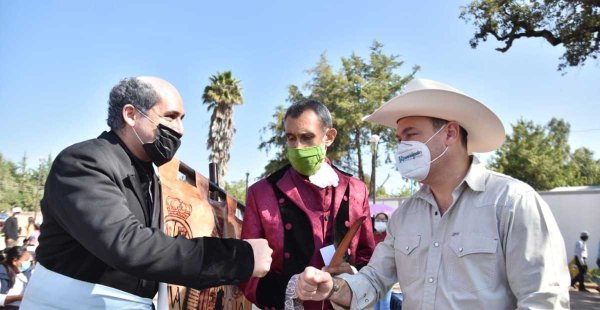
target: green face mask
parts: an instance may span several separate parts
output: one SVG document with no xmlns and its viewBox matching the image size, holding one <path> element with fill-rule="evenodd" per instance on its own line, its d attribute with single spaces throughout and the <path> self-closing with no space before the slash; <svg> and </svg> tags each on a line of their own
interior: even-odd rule
<svg viewBox="0 0 600 310">
<path fill-rule="evenodd" d="M 325 151 L 324 146 L 318 145 L 317 146 L 302 148 L 295 148 L 287 147 L 287 157 L 291 164 L 294 169 L 301 174 L 306 176 L 310 176 L 316 173 L 316 172 L 320 167 L 325 157 Z"/>
</svg>

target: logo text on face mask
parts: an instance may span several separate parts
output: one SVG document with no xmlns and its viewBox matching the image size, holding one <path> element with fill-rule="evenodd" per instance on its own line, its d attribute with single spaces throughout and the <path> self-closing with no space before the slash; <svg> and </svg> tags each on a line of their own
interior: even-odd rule
<svg viewBox="0 0 600 310">
<path fill-rule="evenodd" d="M 417 157 L 418 156 L 422 155 L 422 151 L 419 150 L 404 156 L 398 156 L 398 162 L 401 163 L 406 161 L 407 160 L 413 159 Z"/>
</svg>

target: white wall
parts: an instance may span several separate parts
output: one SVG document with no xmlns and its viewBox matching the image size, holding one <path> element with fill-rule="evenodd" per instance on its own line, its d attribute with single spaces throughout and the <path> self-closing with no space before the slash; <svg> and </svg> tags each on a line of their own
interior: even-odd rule
<svg viewBox="0 0 600 310">
<path fill-rule="evenodd" d="M 600 191 L 562 191 L 540 192 L 540 194 L 550 207 L 563 236 L 569 261 L 574 255 L 574 249 L 576 241 L 579 240 L 580 233 L 584 230 L 588 231 L 590 236 L 587 243 L 588 253 L 588 266 L 591 268 L 598 268 L 596 261 L 600 237 Z"/>
</svg>

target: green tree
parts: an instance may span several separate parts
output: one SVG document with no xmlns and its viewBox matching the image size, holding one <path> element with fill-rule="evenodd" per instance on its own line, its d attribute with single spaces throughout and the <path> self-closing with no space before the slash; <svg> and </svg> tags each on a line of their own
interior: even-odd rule
<svg viewBox="0 0 600 310">
<path fill-rule="evenodd" d="M 557 70 L 563 70 L 568 66 L 582 66 L 588 57 L 596 60 L 600 52 L 600 2 L 587 0 L 533 0 L 529 1 L 515 0 L 476 0 L 461 8 L 460 18 L 471 23 L 478 28 L 470 42 L 471 47 L 476 48 L 481 41 L 485 42 L 490 35 L 499 41 L 504 42 L 505 46 L 495 49 L 501 52 L 506 52 L 511 48 L 515 40 L 522 38 L 542 38 L 554 46 L 562 44 L 565 49 L 564 54 L 560 57 L 561 61 Z"/>
<path fill-rule="evenodd" d="M 0 154 L 0 210 L 4 211 L 8 211 L 13 207 L 17 206 L 27 211 L 37 211 L 39 208 L 39 203 L 43 195 L 44 186 L 48 172 L 52 163 L 52 158 L 50 154 L 46 159 L 41 159 L 37 169 L 32 168 L 28 168 L 26 155 L 24 155 L 18 165 L 6 159 Z"/>
<path fill-rule="evenodd" d="M 246 197 L 246 181 L 243 179 L 241 180 L 229 182 L 224 182 L 224 188 L 226 192 L 227 192 L 241 203 L 245 203 Z"/>
<path fill-rule="evenodd" d="M 13 206 L 18 204 L 19 199 L 18 184 L 16 177 L 17 172 L 17 168 L 15 164 L 8 160 L 4 159 L 3 155 L 0 153 L 0 211 L 6 211 L 10 210 Z"/>
<path fill-rule="evenodd" d="M 211 151 L 209 157 L 209 161 L 218 164 L 218 169 L 219 183 L 222 183 L 224 177 L 227 172 L 227 165 L 230 158 L 230 150 L 235 132 L 233 117 L 233 105 L 238 105 L 243 103 L 240 81 L 234 78 L 230 70 L 209 77 L 210 84 L 205 87 L 203 95 L 203 102 L 208 105 L 207 110 L 212 111 L 211 122 L 207 142 L 207 149 Z"/>
<path fill-rule="evenodd" d="M 259 149 L 264 150 L 267 154 L 272 150 L 276 151 L 275 157 L 271 160 L 269 162 L 265 168 L 265 171 L 261 177 L 265 177 L 271 173 L 285 166 L 288 162 L 285 156 L 285 147 L 286 143 L 285 136 L 285 132 L 283 126 L 283 119 L 285 115 L 285 109 L 283 105 L 278 105 L 274 114 L 272 115 L 274 120 L 261 129 Z M 268 136 L 268 140 L 264 138 Z"/>
<path fill-rule="evenodd" d="M 364 164 L 364 150 L 369 148 L 369 139 L 372 134 L 379 135 L 389 151 L 394 147 L 396 141 L 393 129 L 362 122 L 362 117 L 372 112 L 384 102 L 397 95 L 405 84 L 412 79 L 415 73 L 419 70 L 419 66 L 414 66 L 409 74 L 403 75 L 397 73 L 404 63 L 397 55 L 387 55 L 383 53 L 383 45 L 376 41 L 371 46 L 368 61 L 353 53 L 347 58 L 341 58 L 342 68 L 336 72 L 323 53 L 315 67 L 307 71 L 311 79 L 304 85 L 305 93 L 296 85 L 289 86 L 288 102 L 293 103 L 305 98 L 317 100 L 326 105 L 332 114 L 334 126 L 338 131 L 338 135 L 335 141 L 328 150 L 328 156 L 334 163 L 351 172 L 356 173 L 361 180 L 365 181 Z M 265 174 L 269 174 L 287 162 L 285 158 L 285 140 L 283 136 L 284 132 L 282 120 L 285 113 L 283 106 L 278 106 L 274 116 L 274 122 L 269 123 L 261 132 L 261 142 L 259 149 L 267 151 L 276 150 L 276 156 L 265 168 Z"/>
<path fill-rule="evenodd" d="M 44 186 L 49 172 L 53 161 L 50 153 L 45 159 L 40 157 L 39 160 L 39 164 L 37 170 L 32 170 L 31 173 L 30 182 L 32 185 L 32 192 L 33 200 L 32 211 L 36 212 L 36 217 L 40 206 L 40 202 L 44 194 Z"/>
<path fill-rule="evenodd" d="M 571 155 L 568 140 L 570 125 L 562 119 L 553 118 L 546 126 L 537 125 L 530 121 L 520 120 L 514 125 L 512 135 L 507 135 L 506 141 L 501 148 L 497 150 L 490 162 L 490 167 L 494 170 L 501 172 L 526 182 L 537 190 L 546 190 L 561 186 L 586 185 L 594 184 L 598 169 L 598 164 L 591 159 L 593 154 L 588 149 L 578 149 Z"/>
<path fill-rule="evenodd" d="M 593 152 L 585 147 L 583 147 L 575 150 L 571 158 L 570 165 L 570 170 L 572 174 L 572 181 L 570 185 L 576 186 L 577 185 L 596 185 L 600 184 L 600 161 L 595 161 L 593 158 Z"/>
</svg>

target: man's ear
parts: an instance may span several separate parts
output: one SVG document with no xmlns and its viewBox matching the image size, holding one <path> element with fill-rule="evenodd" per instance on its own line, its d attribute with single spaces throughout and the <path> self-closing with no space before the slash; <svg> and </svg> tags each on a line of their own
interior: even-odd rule
<svg viewBox="0 0 600 310">
<path fill-rule="evenodd" d="M 122 112 L 122 116 L 125 123 L 126 124 L 130 126 L 134 126 L 136 122 L 137 119 L 136 110 L 134 106 L 130 104 L 125 104 L 123 107 Z"/>
<path fill-rule="evenodd" d="M 454 144 L 455 143 L 460 143 L 460 125 L 456 122 L 448 122 L 446 125 L 446 135 L 445 139 L 448 145 Z"/>
<path fill-rule="evenodd" d="M 337 135 L 337 130 L 334 128 L 328 128 L 325 133 L 325 146 L 328 147 L 333 143 Z"/>
</svg>

